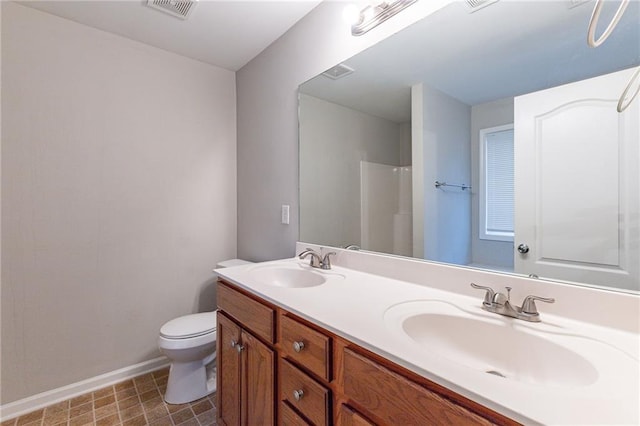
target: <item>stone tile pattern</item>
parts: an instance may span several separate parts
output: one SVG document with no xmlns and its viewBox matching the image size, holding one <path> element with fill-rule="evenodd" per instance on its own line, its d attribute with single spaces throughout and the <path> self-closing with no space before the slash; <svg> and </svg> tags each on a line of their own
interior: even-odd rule
<svg viewBox="0 0 640 426">
<path fill-rule="evenodd" d="M 165 369 L 150 373 L 86 394 L 64 401 L 1 423 L 0 426 L 82 426 L 86 425 L 109 426 L 203 426 L 216 425 L 215 393 L 191 403 L 177 405 L 164 403 L 163 397 L 168 377 L 169 369 Z"/>
</svg>

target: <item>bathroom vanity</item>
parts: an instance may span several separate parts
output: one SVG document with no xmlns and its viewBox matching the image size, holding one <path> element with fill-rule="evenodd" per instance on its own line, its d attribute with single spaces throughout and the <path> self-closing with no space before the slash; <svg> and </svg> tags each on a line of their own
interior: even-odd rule
<svg viewBox="0 0 640 426">
<path fill-rule="evenodd" d="M 544 283 L 512 276 L 513 300 L 521 301 L 523 291 L 557 298 L 557 304 L 539 306 L 541 322 L 534 324 L 482 311 L 483 293 L 468 286 L 468 270 L 366 253 L 339 251 L 331 270 L 322 271 L 297 258 L 218 270 L 218 422 L 225 425 L 260 424 L 368 425 L 373 424 L 570 424 L 601 423 L 632 424 L 639 422 L 638 385 L 638 296 Z M 566 296 L 578 303 L 589 303 L 589 291 L 604 304 L 617 303 L 623 313 L 594 324 L 568 306 Z M 501 289 L 501 276 L 477 272 L 471 272 L 475 281 Z M 619 321 L 635 312 L 632 323 L 620 326 Z"/>
<path fill-rule="evenodd" d="M 221 280 L 218 285 L 219 304 L 218 319 L 218 372 L 218 421 L 224 425 L 245 424 L 321 425 L 426 424 L 517 424 L 511 420 L 368 351 L 360 346 L 231 284 Z"/>
</svg>

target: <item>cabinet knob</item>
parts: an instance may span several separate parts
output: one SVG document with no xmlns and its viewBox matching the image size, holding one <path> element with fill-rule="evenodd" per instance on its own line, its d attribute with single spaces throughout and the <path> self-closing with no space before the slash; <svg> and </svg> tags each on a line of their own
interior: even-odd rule
<svg viewBox="0 0 640 426">
<path fill-rule="evenodd" d="M 238 343 L 237 341 L 232 339 L 230 345 L 233 348 L 235 348 Z"/>
<path fill-rule="evenodd" d="M 305 348 L 305 345 L 303 341 L 294 341 L 293 345 L 292 345 L 295 352 L 299 353 L 300 352 Z"/>
<path fill-rule="evenodd" d="M 529 251 L 529 247 L 528 245 L 523 243 L 523 244 L 518 245 L 517 249 L 519 253 L 524 254 L 528 253 Z"/>
<path fill-rule="evenodd" d="M 238 353 L 241 353 L 245 348 L 245 346 L 238 344 L 237 343 L 235 347 Z"/>
<path fill-rule="evenodd" d="M 294 390 L 293 392 L 293 396 L 296 401 L 299 401 L 303 398 L 304 394 L 304 393 L 302 389 L 298 390 Z"/>
</svg>

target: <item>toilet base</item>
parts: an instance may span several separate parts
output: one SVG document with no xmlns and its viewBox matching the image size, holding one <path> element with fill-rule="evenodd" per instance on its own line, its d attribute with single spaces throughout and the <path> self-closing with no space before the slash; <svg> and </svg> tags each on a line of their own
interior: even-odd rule
<svg viewBox="0 0 640 426">
<path fill-rule="evenodd" d="M 174 362 L 171 364 L 166 391 L 164 397 L 165 402 L 169 404 L 182 404 L 192 402 L 215 392 L 216 388 L 216 384 L 215 371 L 213 367 L 216 363 L 207 365 L 201 360 L 193 362 Z"/>
</svg>

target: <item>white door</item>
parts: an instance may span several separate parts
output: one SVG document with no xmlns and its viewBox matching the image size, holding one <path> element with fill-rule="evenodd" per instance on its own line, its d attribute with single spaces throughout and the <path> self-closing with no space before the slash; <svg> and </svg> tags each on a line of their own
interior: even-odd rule
<svg viewBox="0 0 640 426">
<path fill-rule="evenodd" d="M 514 243 L 516 272 L 563 280 L 640 290 L 640 200 L 640 148 L 640 109 L 638 99 L 623 114 L 616 111 L 618 98 L 632 75 L 633 69 L 614 73 L 521 96 L 515 99 L 515 236 Z M 520 245 L 528 245 L 528 253 L 517 251 Z"/>
</svg>

